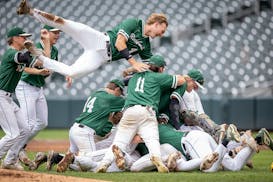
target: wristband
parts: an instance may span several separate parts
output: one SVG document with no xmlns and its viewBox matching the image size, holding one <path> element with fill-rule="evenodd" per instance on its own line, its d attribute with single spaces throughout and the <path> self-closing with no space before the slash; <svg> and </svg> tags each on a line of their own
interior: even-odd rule
<svg viewBox="0 0 273 182">
<path fill-rule="evenodd" d="M 126 60 L 130 60 L 128 59 L 132 58 L 132 56 L 129 52 L 128 48 L 126 48 L 120 51 L 119 52 L 123 58 L 125 58 Z"/>
</svg>

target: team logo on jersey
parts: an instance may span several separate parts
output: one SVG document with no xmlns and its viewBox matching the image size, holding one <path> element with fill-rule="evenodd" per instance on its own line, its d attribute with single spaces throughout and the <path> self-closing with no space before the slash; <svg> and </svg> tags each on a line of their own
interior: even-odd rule
<svg viewBox="0 0 273 182">
<path fill-rule="evenodd" d="M 130 38 L 140 49 L 141 50 L 145 49 L 143 48 L 145 47 L 141 44 L 144 43 L 142 41 L 137 39 L 135 34 L 133 32 L 131 35 L 130 33 Z"/>
<path fill-rule="evenodd" d="M 24 64 L 19 64 L 18 66 L 17 64 L 17 67 L 16 71 L 19 72 L 23 72 L 25 67 L 27 66 Z"/>
</svg>

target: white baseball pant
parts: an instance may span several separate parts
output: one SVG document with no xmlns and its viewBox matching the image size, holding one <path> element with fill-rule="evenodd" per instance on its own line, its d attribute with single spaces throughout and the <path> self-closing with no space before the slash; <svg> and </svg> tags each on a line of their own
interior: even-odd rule
<svg viewBox="0 0 273 182">
<path fill-rule="evenodd" d="M 74 123 L 69 132 L 70 148 L 70 152 L 74 153 L 78 153 L 78 154 L 83 156 L 87 156 L 91 155 L 92 152 L 96 151 L 96 147 L 94 139 L 95 131 L 91 128 L 82 124 L 76 123 Z"/>
<path fill-rule="evenodd" d="M 38 132 L 47 127 L 48 123 L 48 108 L 46 99 L 43 92 L 43 88 L 36 87 L 29 84 L 21 80 L 20 80 L 16 88 L 15 93 L 20 105 L 20 107 L 25 119 L 26 124 L 27 123 L 30 130 L 30 136 L 28 140 L 29 141 L 38 134 Z"/>
<path fill-rule="evenodd" d="M 216 172 L 219 168 L 220 164 L 222 164 L 223 165 L 225 169 L 235 171 L 240 170 L 251 157 L 253 155 L 254 151 L 248 147 L 246 147 L 239 152 L 236 156 L 235 158 L 231 158 L 228 154 L 227 152 L 227 148 L 225 147 L 221 144 L 217 145 L 217 144 L 213 138 L 208 134 L 204 132 L 195 130 L 189 132 L 186 136 L 182 138 L 182 146 L 184 147 L 185 153 L 188 153 L 195 161 L 191 164 L 192 166 L 188 165 L 182 160 L 178 160 L 177 163 L 177 167 L 178 171 L 185 171 L 194 169 L 194 166 L 198 167 L 197 166 L 198 162 L 200 162 L 199 166 L 200 165 L 203 159 L 208 155 L 214 152 L 216 152 L 220 155 L 218 159 L 213 165 L 210 169 L 203 171 L 206 172 Z M 180 162 L 185 164 L 181 165 L 180 166 Z"/>
<path fill-rule="evenodd" d="M 105 155 L 106 151 L 107 153 L 108 148 L 106 149 L 98 150 L 91 153 L 91 155 L 87 156 L 76 156 L 73 164 L 71 166 L 76 165 L 80 166 L 80 169 L 86 171 L 96 171 L 96 170 L 99 165 L 99 163 Z M 125 159 L 126 163 L 125 165 L 127 169 L 130 168 L 135 161 L 140 158 L 140 155 L 136 152 L 134 151 L 133 153 L 129 154 L 127 152 L 123 152 L 125 153 Z M 120 172 L 125 170 L 120 170 L 116 165 L 115 163 L 112 163 L 107 170 L 107 172 Z"/>
<path fill-rule="evenodd" d="M 141 172 L 150 171 L 156 169 L 156 167 L 152 162 L 150 159 L 150 155 L 148 154 L 146 154 L 133 163 L 130 169 L 131 171 L 136 172 Z M 167 143 L 165 144 L 160 145 L 161 157 L 163 162 L 166 162 L 168 158 L 169 155 L 177 151 L 173 146 Z"/>
<path fill-rule="evenodd" d="M 142 138 L 146 145 L 149 151 L 150 155 L 161 158 L 160 145 L 159 141 L 158 128 L 158 124 L 156 118 L 155 112 L 151 108 L 144 106 L 139 105 L 135 105 L 126 109 L 120 122 L 118 126 L 116 135 L 113 142 L 113 145 L 117 145 L 122 151 L 128 151 L 127 147 L 128 147 L 132 140 L 137 133 Z M 114 159 L 114 156 L 110 147 L 104 157 L 101 163 L 104 164 L 111 164 Z"/>
<path fill-rule="evenodd" d="M 19 152 L 26 143 L 30 132 L 23 118 L 22 112 L 21 112 L 19 107 L 17 105 L 12 99 L 11 94 L 3 90 L 0 90 L 0 124 L 2 129 L 5 133 L 5 136 L 1 138 L 0 143 L 0 159 L 2 159 L 6 153 L 7 153 L 6 157 L 4 161 L 5 164 L 14 164 L 18 159 Z"/>
<path fill-rule="evenodd" d="M 49 58 L 45 56 L 39 56 L 39 59 L 43 62 L 43 66 L 48 69 L 59 73 L 68 76 L 74 77 L 79 77 L 90 73 L 95 70 L 100 66 L 111 59 L 108 54 L 107 49 L 106 42 L 110 40 L 109 36 L 90 27 L 84 24 L 65 19 L 62 18 L 64 22 L 63 23 L 59 23 L 52 20 L 47 16 L 43 16 L 44 14 L 49 15 L 48 13 L 41 11 L 35 8 L 33 16 L 40 22 L 59 29 L 66 33 L 70 36 L 83 47 L 84 51 L 82 55 L 70 66 L 60 62 L 53 61 Z M 54 15 L 49 14 L 53 17 Z"/>
</svg>

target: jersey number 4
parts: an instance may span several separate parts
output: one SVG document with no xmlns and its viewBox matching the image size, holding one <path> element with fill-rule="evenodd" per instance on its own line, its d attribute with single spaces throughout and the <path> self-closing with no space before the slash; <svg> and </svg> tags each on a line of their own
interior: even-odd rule
<svg viewBox="0 0 273 182">
<path fill-rule="evenodd" d="M 85 104 L 83 111 L 84 112 L 86 112 L 91 113 L 94 106 L 94 105 L 96 98 L 96 97 L 93 98 L 91 97 L 90 96 Z"/>
<path fill-rule="evenodd" d="M 144 93 L 144 86 L 145 78 L 139 77 L 141 78 L 138 78 L 135 90 L 135 92 L 139 92 Z"/>
</svg>

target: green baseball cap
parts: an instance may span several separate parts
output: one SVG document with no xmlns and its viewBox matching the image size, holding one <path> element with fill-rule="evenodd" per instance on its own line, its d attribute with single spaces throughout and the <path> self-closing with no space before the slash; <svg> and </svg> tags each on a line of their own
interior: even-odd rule
<svg viewBox="0 0 273 182">
<path fill-rule="evenodd" d="M 123 90 L 125 86 L 124 82 L 118 79 L 114 79 L 110 81 L 110 83 L 114 83 L 115 84 Z"/>
<path fill-rule="evenodd" d="M 22 28 L 18 27 L 14 27 L 12 28 L 8 31 L 7 36 L 9 38 L 14 36 L 18 36 L 27 37 L 31 36 L 31 34 L 25 32 L 25 30 L 24 32 Z"/>
<path fill-rule="evenodd" d="M 163 67 L 166 66 L 166 63 L 163 57 L 159 55 L 153 55 L 149 60 L 148 64 L 154 65 L 159 67 Z"/>
<path fill-rule="evenodd" d="M 203 75 L 200 70 L 194 69 L 193 69 L 188 72 L 188 76 L 192 78 L 198 86 L 199 87 L 202 89 L 204 89 L 203 85 L 204 83 L 204 79 Z"/>
<path fill-rule="evenodd" d="M 48 25 L 44 25 L 43 29 L 45 29 L 52 32 L 57 31 L 62 31 L 59 29 L 55 28 Z"/>
</svg>

